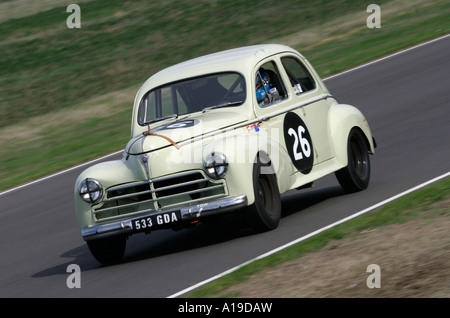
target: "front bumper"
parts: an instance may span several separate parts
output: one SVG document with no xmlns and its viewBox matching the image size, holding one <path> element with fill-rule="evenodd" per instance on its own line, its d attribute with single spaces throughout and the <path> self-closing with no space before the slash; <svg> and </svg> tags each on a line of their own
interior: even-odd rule
<svg viewBox="0 0 450 318">
<path fill-rule="evenodd" d="M 181 221 L 197 220 L 198 219 L 209 216 L 216 215 L 232 211 L 247 206 L 247 198 L 244 194 L 240 196 L 230 197 L 214 201 L 197 204 L 180 208 L 179 210 L 181 214 Z M 131 234 L 137 231 L 133 230 L 132 222 L 141 218 L 152 215 L 165 214 L 172 211 L 165 211 L 161 212 L 153 213 L 110 223 L 81 229 L 81 233 L 84 241 L 122 234 Z"/>
</svg>

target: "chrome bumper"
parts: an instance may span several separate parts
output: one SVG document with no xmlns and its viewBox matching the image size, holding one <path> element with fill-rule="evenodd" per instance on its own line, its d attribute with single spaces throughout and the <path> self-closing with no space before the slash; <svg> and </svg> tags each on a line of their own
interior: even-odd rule
<svg viewBox="0 0 450 318">
<path fill-rule="evenodd" d="M 241 196 L 231 197 L 210 202 L 207 202 L 181 208 L 176 210 L 181 212 L 182 221 L 186 221 L 199 219 L 203 217 L 226 213 L 247 206 L 247 197 L 244 195 Z M 148 216 L 144 214 L 128 219 L 82 229 L 81 232 L 83 239 L 87 241 L 93 239 L 121 234 L 132 234 L 133 232 L 132 222 L 143 217 Z M 172 211 L 163 211 L 149 214 L 147 215 L 155 215 L 167 213 Z"/>
</svg>

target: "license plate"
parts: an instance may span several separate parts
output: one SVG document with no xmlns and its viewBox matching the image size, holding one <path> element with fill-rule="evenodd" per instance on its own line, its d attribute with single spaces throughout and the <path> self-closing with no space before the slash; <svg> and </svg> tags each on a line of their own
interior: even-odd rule
<svg viewBox="0 0 450 318">
<path fill-rule="evenodd" d="M 132 225 L 134 230 L 138 231 L 161 228 L 181 220 L 181 215 L 180 211 L 171 211 L 173 212 L 162 213 L 148 216 L 137 219 L 132 221 Z"/>
</svg>

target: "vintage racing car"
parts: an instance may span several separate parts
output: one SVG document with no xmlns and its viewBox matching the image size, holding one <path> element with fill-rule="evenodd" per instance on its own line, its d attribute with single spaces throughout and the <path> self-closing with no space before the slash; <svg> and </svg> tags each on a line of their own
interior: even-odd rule
<svg viewBox="0 0 450 318">
<path fill-rule="evenodd" d="M 75 185 L 75 207 L 81 234 L 95 258 L 105 265 L 123 258 L 127 237 L 138 232 L 149 232 L 163 228 L 181 229 L 209 217 L 233 211 L 246 214 L 254 226 L 262 230 L 271 230 L 278 226 L 281 213 L 280 194 L 292 189 L 307 187 L 319 178 L 334 173 L 343 188 L 352 193 L 368 187 L 370 175 L 369 155 L 374 153 L 375 145 L 368 123 L 360 111 L 353 106 L 339 103 L 330 93 L 310 63 L 297 51 L 284 45 L 268 44 L 233 49 L 204 56 L 169 67 L 151 76 L 138 91 L 135 98 L 131 124 L 131 139 L 124 150 L 122 159 L 95 164 L 80 174 Z"/>
</svg>

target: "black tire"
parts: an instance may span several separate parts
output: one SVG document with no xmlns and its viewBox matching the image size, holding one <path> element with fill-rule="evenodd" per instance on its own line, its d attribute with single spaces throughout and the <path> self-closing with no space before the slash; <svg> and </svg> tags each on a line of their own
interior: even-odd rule
<svg viewBox="0 0 450 318">
<path fill-rule="evenodd" d="M 265 231 L 272 230 L 278 227 L 281 216 L 281 202 L 279 190 L 276 177 L 273 170 L 270 166 L 270 162 L 267 156 L 263 159 L 258 156 L 257 161 L 254 165 L 253 170 L 253 187 L 255 198 L 254 203 L 249 207 L 247 212 L 250 218 L 250 223 L 253 228 L 260 231 Z"/>
<path fill-rule="evenodd" d="M 347 167 L 338 170 L 335 174 L 342 188 L 349 193 L 356 192 L 366 189 L 369 184 L 371 170 L 370 167 L 370 161 L 368 147 L 364 136 L 360 130 L 355 128 L 350 131 L 348 139 L 347 147 L 348 163 Z"/>
<path fill-rule="evenodd" d="M 97 261 L 104 265 L 109 265 L 121 261 L 124 255 L 126 246 L 126 236 L 121 235 L 117 236 L 114 236 L 98 239 L 91 240 L 87 241 L 87 244 L 91 253 Z"/>
</svg>

